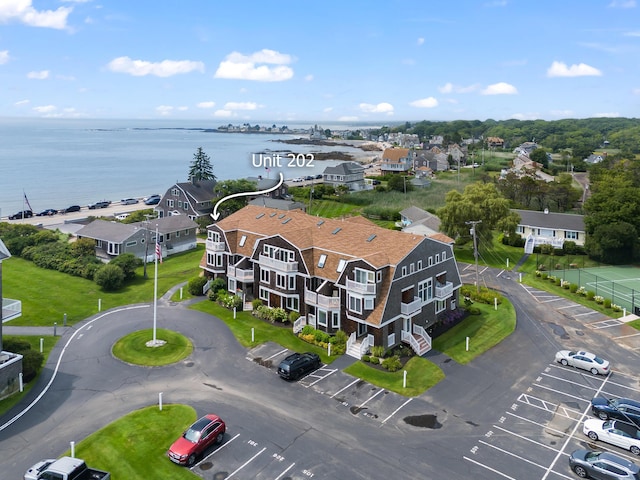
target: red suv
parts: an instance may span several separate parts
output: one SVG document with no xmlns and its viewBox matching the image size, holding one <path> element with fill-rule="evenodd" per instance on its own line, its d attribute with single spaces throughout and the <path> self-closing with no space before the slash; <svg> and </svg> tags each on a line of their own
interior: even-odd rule
<svg viewBox="0 0 640 480">
<path fill-rule="evenodd" d="M 222 443 L 226 429 L 225 423 L 217 415 L 209 414 L 198 420 L 185 431 L 180 438 L 173 443 L 167 453 L 169 459 L 175 463 L 182 465 L 193 466 L 198 456 L 209 447 L 214 444 L 218 444 Z"/>
</svg>

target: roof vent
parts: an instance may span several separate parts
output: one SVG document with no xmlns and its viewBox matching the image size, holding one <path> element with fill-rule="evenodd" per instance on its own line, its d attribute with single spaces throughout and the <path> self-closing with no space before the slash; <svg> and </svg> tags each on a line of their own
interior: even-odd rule
<svg viewBox="0 0 640 480">
<path fill-rule="evenodd" d="M 277 217 L 280 219 L 284 218 L 286 214 L 281 214 Z"/>
<path fill-rule="evenodd" d="M 341 227 L 339 227 L 334 230 L 332 232 L 333 235 L 337 234 L 340 230 L 341 232 Z"/>
<path fill-rule="evenodd" d="M 277 213 L 276 212 L 272 212 L 270 215 L 270 217 L 274 217 Z"/>
<path fill-rule="evenodd" d="M 263 213 L 258 214 L 255 218 L 258 219 L 262 218 L 265 214 Z"/>
<path fill-rule="evenodd" d="M 369 242 L 373 241 L 376 237 L 378 235 L 374 234 L 373 234 L 368 237 L 367 242 Z"/>
<path fill-rule="evenodd" d="M 282 224 L 286 224 L 287 223 L 291 220 L 291 217 L 288 218 L 283 221 L 282 220 Z"/>
<path fill-rule="evenodd" d="M 324 223 L 326 222 L 323 220 L 321 220 L 317 222 L 317 226 L 319 226 L 323 224 Z"/>
</svg>

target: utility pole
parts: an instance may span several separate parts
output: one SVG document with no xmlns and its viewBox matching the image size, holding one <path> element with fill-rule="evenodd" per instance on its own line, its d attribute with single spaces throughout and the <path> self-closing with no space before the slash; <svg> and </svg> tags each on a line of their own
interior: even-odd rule
<svg viewBox="0 0 640 480">
<path fill-rule="evenodd" d="M 478 259 L 477 237 L 476 232 L 476 225 L 482 222 L 480 219 L 476 221 L 470 221 L 464 222 L 468 225 L 471 225 L 470 233 L 472 234 L 473 238 L 474 249 L 474 253 L 476 272 L 476 288 L 479 293 L 479 282 Z"/>
</svg>

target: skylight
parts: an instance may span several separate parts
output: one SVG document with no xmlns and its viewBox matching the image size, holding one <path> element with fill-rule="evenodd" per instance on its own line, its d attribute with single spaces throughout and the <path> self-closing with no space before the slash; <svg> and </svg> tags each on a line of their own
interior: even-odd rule
<svg viewBox="0 0 640 480">
<path fill-rule="evenodd" d="M 346 266 L 346 260 L 342 259 L 340 259 L 336 270 L 339 272 L 339 273 L 343 271 L 345 266 Z"/>
<path fill-rule="evenodd" d="M 325 264 L 327 257 L 327 255 L 325 254 L 321 254 L 317 265 L 319 268 L 323 268 Z"/>
<path fill-rule="evenodd" d="M 288 218 L 283 221 L 282 220 L 282 224 L 286 224 L 287 223 L 291 220 L 291 217 Z"/>
<path fill-rule="evenodd" d="M 332 232 L 333 235 L 337 234 L 340 230 L 341 232 L 341 227 L 339 227 L 334 230 Z"/>
<path fill-rule="evenodd" d="M 265 214 L 263 213 L 258 214 L 255 218 L 258 219 L 262 218 Z"/>
<path fill-rule="evenodd" d="M 373 241 L 376 237 L 378 235 L 374 234 L 373 234 L 368 237 L 367 242 L 369 242 Z"/>
</svg>

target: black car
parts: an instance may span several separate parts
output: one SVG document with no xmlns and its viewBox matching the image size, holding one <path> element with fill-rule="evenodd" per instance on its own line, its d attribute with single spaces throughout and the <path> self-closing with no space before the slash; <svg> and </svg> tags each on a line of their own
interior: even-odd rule
<svg viewBox="0 0 640 480">
<path fill-rule="evenodd" d="M 90 209 L 107 208 L 110 204 L 112 202 L 108 201 L 100 201 L 88 205 L 89 210 Z"/>
<path fill-rule="evenodd" d="M 49 208 L 50 209 L 46 209 L 41 212 L 37 213 L 36 216 L 50 216 L 54 215 L 58 213 L 58 210 Z"/>
<path fill-rule="evenodd" d="M 147 205 L 155 205 L 159 203 L 161 199 L 161 196 L 157 194 L 153 194 L 148 197 L 144 198 L 144 203 Z"/>
<path fill-rule="evenodd" d="M 640 426 L 640 402 L 625 398 L 613 399 L 608 399 L 605 397 L 594 397 L 591 401 L 591 408 L 593 415 L 603 420 L 614 419 Z"/>
<path fill-rule="evenodd" d="M 72 205 L 60 211 L 60 213 L 68 213 L 77 212 L 81 211 L 81 207 L 78 205 Z"/>
<path fill-rule="evenodd" d="M 33 216 L 33 212 L 30 210 L 23 210 L 25 211 L 18 212 L 8 217 L 10 220 L 14 220 L 26 218 L 30 218 Z"/>
<path fill-rule="evenodd" d="M 618 480 L 622 479 L 635 480 L 640 480 L 640 468 L 635 464 L 621 457 L 611 453 L 605 452 L 592 451 L 581 449 L 573 452 L 569 459 L 569 463 L 572 470 L 581 478 L 605 479 Z"/>
<path fill-rule="evenodd" d="M 278 367 L 278 373 L 280 377 L 286 380 L 294 380 L 298 379 L 305 374 L 320 367 L 322 364 L 319 356 L 314 353 L 306 352 L 308 353 L 293 353 L 282 360 Z"/>
</svg>

